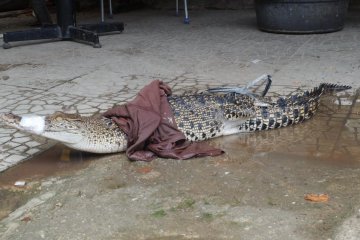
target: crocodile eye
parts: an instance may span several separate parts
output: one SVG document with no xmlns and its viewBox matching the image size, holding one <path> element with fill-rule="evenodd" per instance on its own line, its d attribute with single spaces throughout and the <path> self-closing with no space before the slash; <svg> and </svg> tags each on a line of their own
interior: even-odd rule
<svg viewBox="0 0 360 240">
<path fill-rule="evenodd" d="M 57 116 L 59 117 L 56 117 L 57 122 L 58 121 L 62 121 L 63 119 L 64 118 Z"/>
</svg>

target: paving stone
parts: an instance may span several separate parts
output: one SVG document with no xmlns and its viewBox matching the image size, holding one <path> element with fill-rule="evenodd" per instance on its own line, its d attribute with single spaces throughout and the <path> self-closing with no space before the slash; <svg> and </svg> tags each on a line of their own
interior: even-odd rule
<svg viewBox="0 0 360 240">
<path fill-rule="evenodd" d="M 62 101 L 58 99 L 58 97 L 55 98 L 57 99 L 47 99 L 46 102 L 47 104 L 52 105 L 59 105 L 60 104 L 61 106 L 62 102 Z"/>
<path fill-rule="evenodd" d="M 27 156 L 12 154 L 14 155 L 11 155 L 5 158 L 3 161 L 9 163 L 14 164 L 20 162 L 20 161 L 25 159 L 26 157 Z"/>
<path fill-rule="evenodd" d="M 47 110 L 52 110 L 61 109 L 61 106 L 63 105 L 59 105 L 49 104 L 48 105 L 44 105 L 43 108 Z"/>
<path fill-rule="evenodd" d="M 0 105 L 5 105 L 5 103 L 7 103 L 6 95 L 5 97 L 4 95 L 2 99 L 0 99 Z"/>
<path fill-rule="evenodd" d="M 64 101 L 63 104 L 63 106 L 70 106 L 74 105 L 74 101 Z"/>
<path fill-rule="evenodd" d="M 10 136 L 6 136 L 8 137 L 0 137 L 0 143 L 2 143 L 2 144 L 7 142 L 13 138 Z"/>
<path fill-rule="evenodd" d="M 29 141 L 32 139 L 29 137 L 17 137 L 19 138 L 15 138 L 14 137 L 13 142 L 20 143 L 24 143 Z"/>
<path fill-rule="evenodd" d="M 30 110 L 30 112 L 35 113 L 39 112 L 40 111 L 41 111 L 45 109 L 40 105 L 34 105 L 36 106 L 32 106 Z"/>
<path fill-rule="evenodd" d="M 39 100 L 35 100 L 31 102 L 32 105 L 36 105 L 40 106 L 45 104 L 45 101 Z"/>
<path fill-rule="evenodd" d="M 122 97 L 125 99 L 133 98 L 137 95 L 136 94 L 130 93 L 126 94 L 122 94 Z"/>
<path fill-rule="evenodd" d="M 11 128 L 7 128 L 9 127 L 5 128 L 1 128 L 0 130 L 0 133 L 11 134 L 17 132 L 18 130 Z"/>
<path fill-rule="evenodd" d="M 23 104 L 19 105 L 14 109 L 17 110 L 28 110 L 32 107 L 30 105 L 26 105 Z"/>
<path fill-rule="evenodd" d="M 34 141 L 31 141 L 24 144 L 31 148 L 36 147 L 42 144 Z"/>
<path fill-rule="evenodd" d="M 63 102 L 66 101 L 70 100 L 72 99 L 68 96 L 62 95 L 64 96 L 61 96 L 57 97 L 57 99 Z"/>
<path fill-rule="evenodd" d="M 87 103 L 89 106 L 97 108 L 100 104 L 96 102 L 87 102 Z"/>
<path fill-rule="evenodd" d="M 79 110 L 90 109 L 91 109 L 91 106 L 83 104 L 80 104 L 75 107 Z"/>
<path fill-rule="evenodd" d="M 0 153 L 0 160 L 3 160 L 4 159 L 10 155 L 7 153 Z M 2 161 L 0 161 L 0 162 L 1 162 Z"/>
<path fill-rule="evenodd" d="M 13 94 L 9 94 L 11 95 L 7 95 L 6 98 L 8 100 L 13 100 L 11 99 L 15 100 L 18 100 L 22 98 L 22 96 L 21 95 Z"/>
<path fill-rule="evenodd" d="M 17 100 L 11 99 L 7 99 L 7 100 L 4 105 L 6 106 L 13 105 L 13 104 L 19 102 Z"/>
<path fill-rule="evenodd" d="M 108 101 L 105 99 L 96 98 L 91 100 L 93 101 L 91 102 L 98 103 L 103 103 Z"/>
<path fill-rule="evenodd" d="M 14 109 L 12 112 L 17 115 L 21 115 L 19 116 L 24 115 L 30 114 L 29 110 L 18 110 Z"/>
<path fill-rule="evenodd" d="M 98 107 L 98 109 L 105 110 L 109 109 L 109 108 L 113 107 L 114 104 L 100 104 Z"/>
<path fill-rule="evenodd" d="M 37 112 L 37 114 L 42 115 L 48 115 L 53 113 L 57 111 L 58 110 L 53 109 L 55 110 L 49 109 L 45 110 L 42 110 Z"/>
<path fill-rule="evenodd" d="M 14 148 L 14 149 L 12 150 L 17 151 L 21 153 L 24 152 L 29 148 L 27 146 L 21 145 L 19 146 Z"/>
<path fill-rule="evenodd" d="M 17 132 L 11 135 L 15 138 L 19 138 L 24 137 L 29 135 L 21 132 Z"/>
<path fill-rule="evenodd" d="M 16 147 L 20 145 L 20 143 L 13 142 L 13 140 L 11 141 L 9 141 L 2 145 L 5 147 L 9 149 L 15 148 Z"/>
<path fill-rule="evenodd" d="M 26 152 L 27 154 L 32 155 L 36 153 L 40 152 L 40 149 L 36 148 L 32 148 L 27 151 Z"/>
</svg>

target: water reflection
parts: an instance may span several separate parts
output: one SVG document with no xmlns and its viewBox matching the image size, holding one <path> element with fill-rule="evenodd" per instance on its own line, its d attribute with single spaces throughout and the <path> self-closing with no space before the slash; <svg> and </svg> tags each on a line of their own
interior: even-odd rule
<svg viewBox="0 0 360 240">
<path fill-rule="evenodd" d="M 0 188 L 6 186 L 12 186 L 15 181 L 21 180 L 26 182 L 31 181 L 37 180 L 45 177 L 52 176 L 60 174 L 69 173 L 86 167 L 90 162 L 89 160 L 96 158 L 99 155 L 77 151 L 71 150 L 64 146 L 59 144 L 40 154 L 27 161 L 26 161 L 0 174 Z"/>
<path fill-rule="evenodd" d="M 224 137 L 214 140 L 215 144 L 227 152 L 227 156 L 231 159 L 239 159 L 239 156 L 248 155 L 249 158 L 256 156 L 273 154 L 292 156 L 300 156 L 311 161 L 323 161 L 328 163 L 360 166 L 360 142 L 359 138 L 360 124 L 360 109 L 359 90 L 350 96 L 347 96 L 346 105 L 339 105 L 338 99 L 334 97 L 327 97 L 322 101 L 318 112 L 315 117 L 301 124 L 280 129 Z"/>
</svg>

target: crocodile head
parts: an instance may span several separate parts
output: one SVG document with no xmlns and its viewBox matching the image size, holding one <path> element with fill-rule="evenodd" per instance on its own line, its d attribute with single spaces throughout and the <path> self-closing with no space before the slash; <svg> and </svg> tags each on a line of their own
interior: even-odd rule
<svg viewBox="0 0 360 240">
<path fill-rule="evenodd" d="M 31 134 L 33 134 L 60 142 L 69 147 L 78 150 L 96 153 L 111 153 L 124 151 L 127 146 L 127 136 L 111 119 L 103 117 L 99 115 L 88 117 L 81 116 L 76 114 L 69 114 L 61 112 L 55 112 L 54 114 L 43 116 L 33 115 L 23 116 L 19 116 L 9 113 L 0 115 L 0 121 L 9 126 Z"/>
<path fill-rule="evenodd" d="M 65 144 L 72 144 L 80 142 L 83 138 L 81 128 L 81 116 L 74 114 L 68 114 L 61 112 L 55 112 L 54 114 L 46 116 L 32 115 L 19 116 L 11 113 L 8 113 L 0 115 L 0 121 L 6 125 L 20 130 L 26 132 L 44 137 L 55 140 L 61 142 Z"/>
</svg>

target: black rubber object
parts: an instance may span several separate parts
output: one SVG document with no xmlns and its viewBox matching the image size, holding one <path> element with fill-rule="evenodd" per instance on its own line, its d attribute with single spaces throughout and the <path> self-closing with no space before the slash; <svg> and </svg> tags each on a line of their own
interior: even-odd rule
<svg viewBox="0 0 360 240">
<path fill-rule="evenodd" d="M 322 33 L 338 31 L 344 27 L 345 18 L 348 6 L 348 0 L 256 0 L 255 2 L 257 21 L 259 29 L 267 32 L 286 33 Z"/>
</svg>

